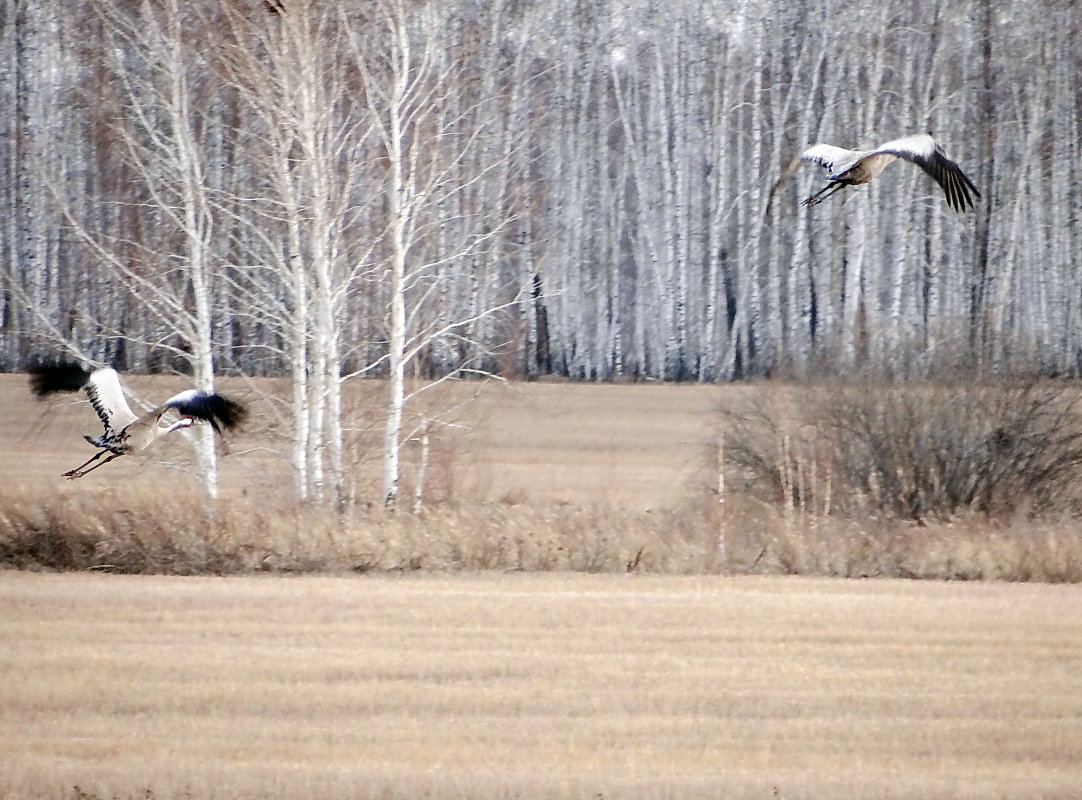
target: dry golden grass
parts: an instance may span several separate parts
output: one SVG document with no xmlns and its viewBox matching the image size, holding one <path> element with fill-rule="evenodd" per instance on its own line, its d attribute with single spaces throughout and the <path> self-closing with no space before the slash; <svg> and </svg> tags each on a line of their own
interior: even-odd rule
<svg viewBox="0 0 1082 800">
<path fill-rule="evenodd" d="M 609 508 L 492 504 L 465 507 L 445 506 L 418 515 L 357 510 L 343 514 L 274 499 L 227 498 L 208 507 L 199 493 L 174 491 L 163 498 L 145 488 L 101 491 L 95 494 L 72 491 L 52 496 L 0 488 L 0 565 L 24 569 L 93 570 L 130 573 L 215 574 L 262 571 L 331 572 L 482 570 L 699 573 L 716 570 L 717 538 L 710 528 L 684 527 L 675 515 L 626 512 Z"/>
<path fill-rule="evenodd" d="M 721 504 L 706 502 L 675 510 L 640 512 L 605 506 L 521 504 L 442 505 L 420 515 L 358 510 L 343 515 L 282 500 L 229 497 L 209 507 L 195 490 L 175 490 L 161 497 L 149 486 L 122 489 L 68 490 L 52 495 L 0 488 L 0 567 L 185 575 L 268 572 L 435 572 L 491 570 L 541 572 L 593 572 L 686 575 L 717 574 L 796 574 L 845 577 L 894 577 L 957 580 L 1076 582 L 1082 581 L 1082 545 L 1077 527 L 1067 523 L 998 527 L 976 517 L 922 526 L 872 519 L 861 521 L 804 517 L 745 498 Z"/>
<path fill-rule="evenodd" d="M 155 798 L 613 798 L 1070 798 L 1082 784 L 1082 590 L 1070 586 L 833 581 L 793 578 L 663 578 L 577 575 L 321 578 L 178 578 L 6 573 L 0 584 L 0 796 L 31 799 L 88 797 Z"/>
</svg>

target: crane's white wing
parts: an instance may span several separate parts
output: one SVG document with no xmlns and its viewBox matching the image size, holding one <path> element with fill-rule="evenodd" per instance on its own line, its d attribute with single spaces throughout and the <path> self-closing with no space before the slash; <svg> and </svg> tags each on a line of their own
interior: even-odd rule
<svg viewBox="0 0 1082 800">
<path fill-rule="evenodd" d="M 815 144 L 806 149 L 798 158 L 794 159 L 787 165 L 773 185 L 768 195 L 765 213 L 769 214 L 774 198 L 779 189 L 804 162 L 815 163 L 827 168 L 832 175 L 838 171 L 838 165 L 843 165 L 845 171 L 858 162 L 864 153 L 825 144 Z"/>
<path fill-rule="evenodd" d="M 801 160 L 818 164 L 824 167 L 832 174 L 845 171 L 851 167 L 867 154 L 865 151 L 854 151 L 826 144 L 815 144 L 805 150 L 801 156 Z"/>
<path fill-rule="evenodd" d="M 124 397 L 117 372 L 110 368 L 95 370 L 84 387 L 92 405 L 105 426 L 107 432 L 120 430 L 136 420 L 137 416 L 130 409 Z"/>
<path fill-rule="evenodd" d="M 930 134 L 916 134 L 889 141 L 875 148 L 871 153 L 890 153 L 909 160 L 920 158 L 929 159 L 936 153 L 937 145 Z"/>
<path fill-rule="evenodd" d="M 945 153 L 929 134 L 918 134 L 890 141 L 868 154 L 882 153 L 891 154 L 915 164 L 933 178 L 943 188 L 950 206 L 960 212 L 974 206 L 970 191 L 979 198 L 980 193 L 970 179 L 964 173 L 957 164 L 946 157 Z"/>
</svg>

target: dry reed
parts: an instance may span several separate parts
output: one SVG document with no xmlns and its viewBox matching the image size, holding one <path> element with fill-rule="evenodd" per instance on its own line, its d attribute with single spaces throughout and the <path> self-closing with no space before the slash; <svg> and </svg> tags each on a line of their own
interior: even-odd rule
<svg viewBox="0 0 1082 800">
<path fill-rule="evenodd" d="M 1082 581 L 1082 536 L 1070 521 L 1018 521 L 1012 524 L 992 523 L 977 513 L 923 524 L 877 516 L 855 519 L 811 513 L 808 507 L 782 507 L 732 492 L 724 504 L 703 500 L 665 511 L 637 511 L 605 506 L 581 507 L 564 504 L 494 503 L 459 506 L 446 503 L 416 514 L 355 509 L 341 513 L 319 508 L 237 496 L 208 504 L 196 493 L 175 492 L 166 497 L 138 488 L 91 495 L 73 491 L 50 496 L 11 489 L 0 491 L 0 565 L 16 569 L 87 570 L 143 574 L 248 574 L 252 573 L 509 571 L 671 574 L 793 574 L 830 576 L 1069 582 Z"/>
</svg>

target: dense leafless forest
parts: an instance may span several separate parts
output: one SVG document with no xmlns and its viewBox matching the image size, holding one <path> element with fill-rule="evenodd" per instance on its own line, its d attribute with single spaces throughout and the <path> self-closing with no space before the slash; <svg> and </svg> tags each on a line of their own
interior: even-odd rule
<svg viewBox="0 0 1082 800">
<path fill-rule="evenodd" d="M 296 487 L 335 485 L 341 467 L 340 384 L 368 376 L 389 378 L 385 492 L 392 496 L 410 379 L 481 374 L 716 381 L 766 375 L 930 375 L 947 369 L 1075 374 L 1082 363 L 1082 110 L 1082 9 L 1071 0 L 930 0 L 926 3 L 579 0 L 336 0 L 160 0 L 16 0 L 0 6 L 0 369 L 19 369 L 39 353 L 62 350 L 130 370 L 184 370 L 208 387 L 217 373 L 278 374 L 292 379 Z M 823 176 L 811 165 L 790 180 L 766 215 L 767 192 L 787 161 L 815 140 L 851 147 L 931 130 L 983 192 L 975 213 L 954 214 L 933 180 L 907 164 L 894 165 L 879 181 L 808 210 L 797 203 Z"/>
</svg>

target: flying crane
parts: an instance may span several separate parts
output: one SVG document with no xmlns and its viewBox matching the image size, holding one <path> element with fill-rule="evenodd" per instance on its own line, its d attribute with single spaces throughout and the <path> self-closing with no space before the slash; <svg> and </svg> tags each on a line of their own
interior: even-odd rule
<svg viewBox="0 0 1082 800">
<path fill-rule="evenodd" d="M 871 150 L 850 150 L 827 144 L 814 144 L 788 165 L 770 191 L 766 207 L 768 212 L 777 189 L 805 162 L 815 163 L 828 169 L 827 185 L 800 203 L 805 206 L 817 205 L 844 187 L 863 185 L 874 179 L 893 161 L 902 159 L 917 165 L 941 186 L 951 207 L 960 212 L 974 206 L 971 194 L 979 198 L 980 193 L 954 160 L 950 160 L 931 134 L 918 134 L 892 140 Z"/>
<path fill-rule="evenodd" d="M 81 465 L 62 474 L 70 480 L 79 478 L 120 456 L 143 451 L 164 435 L 207 421 L 220 435 L 223 429 L 235 428 L 247 414 L 245 407 L 221 395 L 190 389 L 176 394 L 145 414 L 136 415 L 126 403 L 117 372 L 110 368 L 88 371 L 80 365 L 71 363 L 40 364 L 30 369 L 30 390 L 40 398 L 54 393 L 84 390 L 104 426 L 104 433 L 98 437 L 84 436 L 86 441 L 100 450 Z M 170 422 L 167 417 L 170 411 L 180 415 L 178 420 Z M 107 454 L 103 461 L 88 466 Z"/>
</svg>

